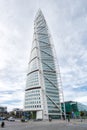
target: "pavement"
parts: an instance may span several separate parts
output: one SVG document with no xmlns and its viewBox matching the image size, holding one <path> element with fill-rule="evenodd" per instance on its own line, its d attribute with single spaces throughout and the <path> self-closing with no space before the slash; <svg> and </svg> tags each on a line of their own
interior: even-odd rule
<svg viewBox="0 0 87 130">
<path fill-rule="evenodd" d="M 6 130 L 87 130 L 87 120 L 81 120 L 83 121 L 75 119 L 74 120 L 70 120 L 70 121 L 69 123 L 66 119 L 66 121 L 60 120 L 52 120 L 51 122 L 47 121 L 33 121 L 25 122 L 23 123 L 17 120 L 14 122 L 5 121 L 5 126 L 4 128 L 0 128 L 0 130 L 3 130 L 1 129 Z"/>
</svg>

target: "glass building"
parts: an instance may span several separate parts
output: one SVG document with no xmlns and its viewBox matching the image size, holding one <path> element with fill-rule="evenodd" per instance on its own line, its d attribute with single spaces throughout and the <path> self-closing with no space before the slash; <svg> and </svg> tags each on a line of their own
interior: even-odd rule
<svg viewBox="0 0 87 130">
<path fill-rule="evenodd" d="M 40 119 L 47 119 L 50 117 L 56 119 L 60 118 L 62 114 L 60 99 L 60 93 L 59 89 L 58 78 L 57 74 L 55 61 L 52 44 L 51 42 L 51 38 L 46 21 L 43 15 L 41 10 L 39 10 L 36 15 L 34 23 L 34 32 L 32 46 L 31 52 L 30 59 L 28 66 L 27 78 L 26 85 L 25 94 L 24 111 L 30 111 L 33 116 L 33 118 Z"/>
<path fill-rule="evenodd" d="M 85 115 L 87 115 L 87 106 L 81 103 L 73 101 L 66 101 L 65 103 L 66 115 L 70 115 L 71 118 L 75 117 L 74 118 L 80 117 L 82 111 L 84 114 Z M 62 103 L 61 106 L 63 105 Z"/>
</svg>

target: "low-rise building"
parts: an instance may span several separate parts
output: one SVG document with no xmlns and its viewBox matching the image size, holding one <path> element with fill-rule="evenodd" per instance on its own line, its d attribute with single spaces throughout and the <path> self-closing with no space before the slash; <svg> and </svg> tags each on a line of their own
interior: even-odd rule
<svg viewBox="0 0 87 130">
<path fill-rule="evenodd" d="M 87 106 L 81 103 L 73 101 L 66 101 L 65 104 L 66 115 L 70 115 L 71 118 L 74 118 L 82 116 L 87 116 Z"/>
<path fill-rule="evenodd" d="M 7 114 L 7 107 L 0 106 L 0 116 L 3 116 Z"/>
<path fill-rule="evenodd" d="M 14 116 L 18 117 L 16 118 L 21 118 L 23 114 L 23 110 L 18 108 L 14 108 L 12 112 L 13 112 Z"/>
<path fill-rule="evenodd" d="M 7 111 L 7 107 L 0 106 L 0 113 L 6 113 Z"/>
</svg>

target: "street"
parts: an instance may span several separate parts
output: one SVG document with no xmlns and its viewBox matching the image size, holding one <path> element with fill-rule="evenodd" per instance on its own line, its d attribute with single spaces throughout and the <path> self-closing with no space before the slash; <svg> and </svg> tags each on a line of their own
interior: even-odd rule
<svg viewBox="0 0 87 130">
<path fill-rule="evenodd" d="M 53 122 L 45 121 L 31 121 L 24 123 L 23 123 L 19 121 L 11 122 L 5 121 L 5 127 L 4 128 L 0 128 L 0 130 L 4 129 L 5 130 L 87 130 L 87 120 L 86 120 L 82 122 L 79 120 L 71 120 L 70 122 L 66 121 L 56 120 L 51 121 Z"/>
</svg>

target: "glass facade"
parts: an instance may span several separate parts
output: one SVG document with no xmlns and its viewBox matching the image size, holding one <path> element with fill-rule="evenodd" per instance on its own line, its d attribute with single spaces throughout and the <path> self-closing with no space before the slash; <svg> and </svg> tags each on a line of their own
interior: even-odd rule
<svg viewBox="0 0 87 130">
<path fill-rule="evenodd" d="M 46 21 L 41 11 L 42 10 L 39 10 L 36 16 L 34 23 L 34 34 L 33 38 L 32 47 L 28 69 L 26 85 L 25 94 L 25 110 L 32 111 L 42 111 L 42 119 L 48 119 L 49 117 L 49 116 L 53 118 L 59 118 L 59 117 L 61 114 L 61 106 L 59 94 L 59 88 L 57 78 L 58 80 L 57 75 L 54 58 L 53 49 L 51 44 L 50 35 L 48 29 L 48 25 L 47 27 Z M 38 115 L 37 116 L 38 118 Z"/>
<path fill-rule="evenodd" d="M 66 113 L 67 117 L 69 114 L 71 118 L 80 118 L 81 114 L 81 112 L 83 112 L 85 117 L 85 111 L 87 114 L 87 106 L 81 103 L 73 101 L 66 101 L 65 104 Z M 61 107 L 63 105 L 62 103 Z"/>
</svg>

